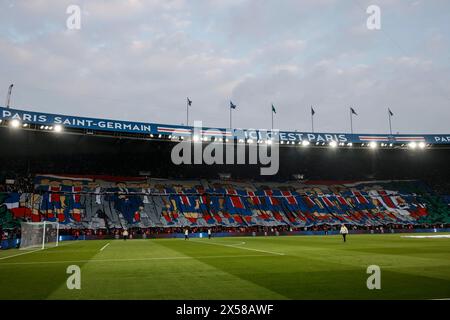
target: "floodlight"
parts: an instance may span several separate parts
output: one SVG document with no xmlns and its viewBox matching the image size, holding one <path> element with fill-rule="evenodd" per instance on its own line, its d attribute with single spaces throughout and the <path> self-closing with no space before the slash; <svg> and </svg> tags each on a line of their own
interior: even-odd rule
<svg viewBox="0 0 450 320">
<path fill-rule="evenodd" d="M 10 127 L 17 128 L 20 126 L 20 121 L 16 119 L 12 120 L 10 124 L 12 126 Z"/>
<path fill-rule="evenodd" d="M 369 147 L 372 149 L 376 149 L 378 146 L 377 142 L 373 141 L 369 143 Z"/>
</svg>

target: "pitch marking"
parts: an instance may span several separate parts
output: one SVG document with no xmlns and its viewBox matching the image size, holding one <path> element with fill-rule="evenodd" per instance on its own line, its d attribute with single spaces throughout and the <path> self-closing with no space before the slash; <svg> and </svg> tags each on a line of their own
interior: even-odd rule
<svg viewBox="0 0 450 320">
<path fill-rule="evenodd" d="M 38 251 L 42 251 L 48 249 L 52 249 L 57 248 L 63 246 L 72 245 L 70 244 L 78 243 L 76 242 L 69 242 L 65 243 L 59 243 L 58 246 L 52 247 L 41 248 L 30 251 L 24 252 L 17 254 L 4 257 L 0 258 L 0 260 L 4 260 L 6 259 L 15 257 L 27 254 L 33 253 Z"/>
<path fill-rule="evenodd" d="M 235 244 L 236 245 L 218 244 L 220 243 L 206 242 L 193 240 L 192 242 L 206 244 L 217 245 L 222 246 L 235 248 L 245 250 L 260 252 L 276 255 L 284 256 L 286 254 L 282 253 L 269 251 L 257 249 L 244 247 L 241 247 Z M 245 244 L 245 242 L 243 242 L 239 245 Z"/>
<path fill-rule="evenodd" d="M 25 265 L 48 264 L 56 264 L 77 263 L 81 263 L 100 262 L 98 263 L 107 262 L 129 262 L 142 261 L 165 260 L 177 260 L 200 259 L 217 259 L 230 258 L 253 257 L 267 257 L 267 255 L 224 255 L 220 256 L 204 256 L 190 257 L 186 256 L 174 257 L 159 257 L 147 258 L 125 259 L 104 259 L 82 260 L 78 260 L 56 261 L 46 261 L 24 262 L 12 262 L 0 263 L 0 267 L 4 265 Z"/>
<path fill-rule="evenodd" d="M 102 251 L 111 244 L 109 243 L 108 243 L 99 250 Z"/>
<path fill-rule="evenodd" d="M 426 238 L 450 238 L 450 235 L 426 235 L 420 236 L 421 235 L 417 236 L 400 236 L 403 238 L 421 238 L 419 239 Z"/>
<path fill-rule="evenodd" d="M 15 257 L 23 255 L 32 253 L 37 251 L 41 251 L 45 249 L 40 248 L 35 250 L 20 253 L 18 254 L 12 255 L 5 257 L 0 258 L 0 260 L 4 260 L 6 259 Z"/>
</svg>

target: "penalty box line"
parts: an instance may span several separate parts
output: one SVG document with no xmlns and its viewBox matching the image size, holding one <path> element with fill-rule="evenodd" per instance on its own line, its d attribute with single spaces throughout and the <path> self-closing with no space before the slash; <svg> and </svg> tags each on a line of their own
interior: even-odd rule
<svg viewBox="0 0 450 320">
<path fill-rule="evenodd" d="M 79 263 L 86 263 L 95 262 L 99 263 L 120 262 L 132 262 L 147 261 L 170 260 L 184 260 L 195 259 L 199 260 L 204 259 L 218 259 L 231 258 L 254 257 L 269 257 L 266 255 L 258 255 L 231 255 L 209 256 L 199 256 L 191 257 L 187 256 L 171 257 L 159 257 L 147 258 L 125 259 L 101 259 L 79 260 L 51 261 L 45 261 L 23 262 L 12 262 L 0 263 L 0 269 L 2 265 L 3 266 L 18 265 L 28 265 L 51 264 L 56 264 Z"/>
<path fill-rule="evenodd" d="M 229 247 L 237 249 L 252 251 L 260 252 L 269 254 L 274 255 L 284 256 L 286 254 L 282 253 L 269 251 L 258 249 L 244 247 L 237 245 L 226 244 L 222 244 L 211 242 L 202 241 L 194 240 L 188 240 L 191 242 L 203 244 L 216 245 L 220 246 Z M 240 245 L 241 245 L 245 243 L 241 243 Z"/>
</svg>

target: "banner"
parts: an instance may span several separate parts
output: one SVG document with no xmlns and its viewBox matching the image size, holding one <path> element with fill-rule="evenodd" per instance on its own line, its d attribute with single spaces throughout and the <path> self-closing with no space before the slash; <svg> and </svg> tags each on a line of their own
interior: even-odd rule
<svg viewBox="0 0 450 320">
<path fill-rule="evenodd" d="M 59 125 L 69 128 L 103 131 L 121 132 L 126 133 L 181 136 L 191 136 L 197 134 L 205 136 L 213 136 L 239 140 L 251 139 L 255 142 L 273 139 L 282 143 L 298 144 L 306 140 L 312 144 L 325 145 L 332 141 L 345 144 L 352 143 L 368 143 L 372 142 L 385 143 L 406 144 L 412 142 L 432 144 L 450 144 L 450 134 L 423 135 L 419 134 L 402 135 L 376 134 L 319 133 L 305 132 L 273 131 L 261 129 L 233 129 L 233 130 L 221 128 L 200 128 L 196 130 L 193 127 L 185 126 L 124 121 L 90 118 L 34 112 L 0 107 L 0 120 L 11 120 L 15 119 L 23 123 L 52 126 Z"/>
</svg>

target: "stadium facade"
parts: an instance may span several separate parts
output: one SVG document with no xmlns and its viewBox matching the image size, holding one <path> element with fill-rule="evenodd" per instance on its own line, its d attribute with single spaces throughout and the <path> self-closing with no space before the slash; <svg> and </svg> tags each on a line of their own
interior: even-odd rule
<svg viewBox="0 0 450 320">
<path fill-rule="evenodd" d="M 63 229 L 113 230 L 127 228 L 144 229 L 179 228 L 282 228 L 286 230 L 301 230 L 323 226 L 331 227 L 343 223 L 359 227 L 434 225 L 450 224 L 448 183 L 450 175 L 450 134 L 418 134 L 400 135 L 294 132 L 220 128 L 197 128 L 184 126 L 87 118 L 0 108 L 0 187 L 0 222 L 3 228 L 14 228 L 19 221 L 58 221 Z M 242 145 L 247 149 L 253 144 L 278 144 L 280 169 L 275 176 L 260 176 L 256 164 L 236 165 L 174 165 L 170 157 L 173 146 L 181 141 L 194 141 L 204 146 L 216 140 L 235 146 Z"/>
</svg>

